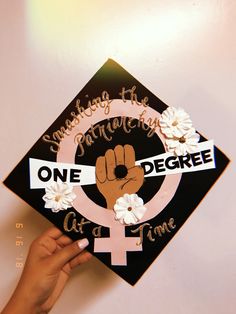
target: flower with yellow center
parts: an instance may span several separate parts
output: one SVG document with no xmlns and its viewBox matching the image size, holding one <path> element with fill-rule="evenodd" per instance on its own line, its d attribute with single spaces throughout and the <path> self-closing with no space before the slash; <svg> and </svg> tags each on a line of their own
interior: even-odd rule
<svg viewBox="0 0 236 314">
<path fill-rule="evenodd" d="M 196 133 L 194 128 L 191 128 L 186 134 L 179 138 L 175 137 L 175 138 L 166 139 L 166 141 L 167 151 L 171 152 L 178 156 L 189 154 L 196 152 L 197 149 L 200 136 L 198 133 Z"/>
<path fill-rule="evenodd" d="M 161 131 L 166 137 L 171 138 L 175 137 L 179 138 L 181 137 L 192 128 L 192 122 L 189 115 L 182 108 L 168 107 L 162 114 L 159 120 L 159 126 L 160 124 Z"/>
</svg>

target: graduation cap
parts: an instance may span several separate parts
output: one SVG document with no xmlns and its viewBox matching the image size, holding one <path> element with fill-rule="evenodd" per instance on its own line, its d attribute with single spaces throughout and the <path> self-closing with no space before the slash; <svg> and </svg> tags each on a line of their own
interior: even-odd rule
<svg viewBox="0 0 236 314">
<path fill-rule="evenodd" d="M 106 265 L 133 286 L 185 222 L 229 163 L 229 159 L 215 146 L 212 140 L 208 140 L 193 128 L 193 123 L 184 109 L 169 107 L 114 61 L 109 59 L 97 72 L 48 129 L 43 134 L 5 180 L 4 184 L 75 241 L 86 236 L 90 243 L 88 250 Z"/>
</svg>

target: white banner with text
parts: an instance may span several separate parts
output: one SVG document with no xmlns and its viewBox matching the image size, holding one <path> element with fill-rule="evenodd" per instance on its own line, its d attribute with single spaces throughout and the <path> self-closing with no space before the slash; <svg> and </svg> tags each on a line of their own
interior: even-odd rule
<svg viewBox="0 0 236 314">
<path fill-rule="evenodd" d="M 214 147 L 213 140 L 198 143 L 198 150 L 194 153 L 183 156 L 176 156 L 171 153 L 165 153 L 140 160 L 135 162 L 135 164 L 143 167 L 145 177 L 150 177 L 168 175 L 180 173 L 193 172 L 211 169 L 215 168 Z M 54 162 L 39 159 L 29 158 L 30 180 L 30 189 L 39 189 L 44 188 L 54 182 L 65 182 L 71 185 L 87 185 L 96 184 L 95 166 L 82 165 L 76 164 Z"/>
</svg>

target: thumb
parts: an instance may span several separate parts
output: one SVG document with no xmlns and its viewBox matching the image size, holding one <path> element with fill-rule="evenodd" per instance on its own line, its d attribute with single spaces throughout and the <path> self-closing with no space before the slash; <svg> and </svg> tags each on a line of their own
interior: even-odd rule
<svg viewBox="0 0 236 314">
<path fill-rule="evenodd" d="M 62 268 L 68 262 L 72 259 L 79 254 L 88 246 L 89 242 L 87 238 L 84 238 L 84 239 L 74 242 L 71 244 L 63 248 L 56 253 L 51 256 L 52 260 L 52 265 L 54 269 L 58 270 Z"/>
<path fill-rule="evenodd" d="M 144 169 L 140 166 L 135 166 L 131 168 L 129 168 L 128 173 L 126 177 L 129 179 L 132 178 L 143 179 L 144 175 Z"/>
<path fill-rule="evenodd" d="M 142 167 L 136 166 L 134 167 L 129 169 L 128 173 L 126 177 L 127 181 L 124 187 L 126 193 L 132 194 L 137 192 L 143 184 L 144 178 L 144 171 Z"/>
</svg>

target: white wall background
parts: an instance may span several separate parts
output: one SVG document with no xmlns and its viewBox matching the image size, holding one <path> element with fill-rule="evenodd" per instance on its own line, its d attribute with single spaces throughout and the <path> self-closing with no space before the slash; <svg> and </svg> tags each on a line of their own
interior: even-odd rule
<svg viewBox="0 0 236 314">
<path fill-rule="evenodd" d="M 57 314 L 71 313 L 98 314 L 102 313 L 193 314 L 234 314 L 236 306 L 236 244 L 235 227 L 236 223 L 235 188 L 235 119 L 236 55 L 236 0 L 176 0 L 120 1 L 96 0 L 91 1 L 69 0 L 0 0 L 0 176 L 3 180 L 40 136 L 91 77 L 109 57 L 113 58 L 144 84 L 148 88 L 169 105 L 184 107 L 190 114 L 196 127 L 208 138 L 213 138 L 215 142 L 232 160 L 231 164 L 179 232 L 144 275 L 134 288 L 129 285 L 94 258 L 87 264 L 75 271 L 63 294 L 51 312 Z M 5 304 L 17 282 L 21 272 L 15 265 L 17 257 L 25 260 L 28 247 L 33 239 L 51 224 L 1 184 L 0 189 L 0 266 L 1 272 L 0 289 L 0 309 Z M 15 246 L 17 236 L 22 236 L 24 244 L 21 248 Z M 15 226 L 17 222 L 24 223 L 24 229 L 18 230 Z"/>
</svg>

